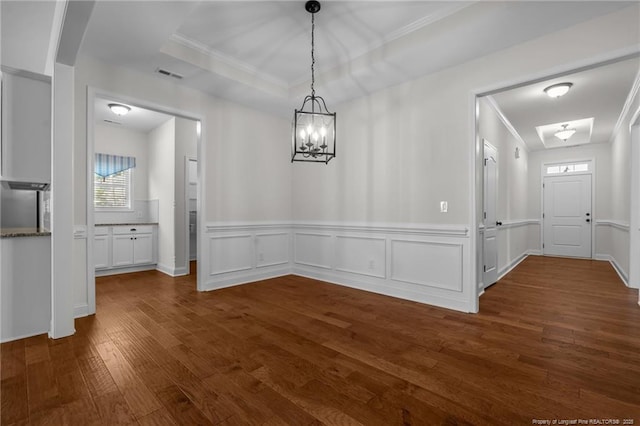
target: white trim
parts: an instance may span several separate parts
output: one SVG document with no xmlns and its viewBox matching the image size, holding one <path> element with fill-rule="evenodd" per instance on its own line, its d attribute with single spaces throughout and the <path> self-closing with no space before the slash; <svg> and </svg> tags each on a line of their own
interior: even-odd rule
<svg viewBox="0 0 640 426">
<path fill-rule="evenodd" d="M 365 280 L 361 279 L 355 280 L 342 274 L 338 274 L 329 270 L 319 270 L 311 268 L 298 267 L 292 272 L 296 275 L 306 277 L 356 289 L 417 302 L 433 306 L 437 306 L 462 312 L 471 312 L 465 301 L 461 300 L 448 299 L 448 298 L 431 294 L 428 295 L 405 289 L 397 288 L 378 284 L 372 280 Z"/>
<path fill-rule="evenodd" d="M 469 229 L 463 225 L 420 224 L 386 223 L 348 222 L 304 221 L 258 221 L 256 222 L 210 222 L 205 225 L 206 233 L 208 234 L 223 231 L 246 231 L 262 229 L 276 229 L 289 228 L 293 230 L 316 229 L 321 229 L 329 231 L 362 232 L 414 234 L 420 235 L 463 236 L 469 236 Z"/>
<path fill-rule="evenodd" d="M 597 254 L 593 259 L 600 261 L 608 261 L 616 272 L 622 281 L 625 285 L 625 286 L 629 287 L 629 283 L 627 275 L 614 257 L 610 255 L 604 254 Z"/>
<path fill-rule="evenodd" d="M 503 224 L 496 229 L 500 230 L 504 230 L 523 226 L 534 225 L 540 225 L 541 221 L 538 219 L 518 219 L 514 220 L 506 220 L 501 223 Z"/>
<path fill-rule="evenodd" d="M 485 98 L 488 102 L 489 105 L 493 110 L 503 124 L 516 140 L 521 143 L 527 153 L 530 151 L 528 146 L 521 136 L 509 120 L 504 114 L 500 107 L 492 96 L 488 94 Z"/>
<path fill-rule="evenodd" d="M 173 267 L 166 265 L 162 264 L 158 264 L 154 266 L 156 270 L 172 277 L 175 277 L 187 275 L 189 269 L 185 267 Z M 153 267 L 149 269 L 154 269 Z"/>
<path fill-rule="evenodd" d="M 84 305 L 76 305 L 74 308 L 74 318 L 78 318 L 85 317 L 91 315 L 89 308 L 87 304 L 82 304 Z"/>
<path fill-rule="evenodd" d="M 147 264 L 143 265 L 137 265 L 125 267 L 110 268 L 102 269 L 95 269 L 95 277 L 101 277 L 114 275 L 118 275 L 127 273 L 136 272 L 156 270 L 157 268 L 156 264 Z M 95 313 L 94 311 L 89 314 Z"/>
<path fill-rule="evenodd" d="M 619 221 L 615 220 L 597 220 L 593 222 L 595 226 L 609 226 L 623 231 L 627 231 L 627 233 L 630 229 L 630 226 L 628 222 Z"/>
<path fill-rule="evenodd" d="M 623 123 L 625 119 L 629 113 L 633 104 L 634 99 L 638 93 L 640 89 L 640 71 L 638 71 L 634 80 L 632 87 L 629 92 L 619 116 L 610 137 L 609 142 L 610 144 L 614 141 L 621 129 Z M 630 128 L 632 127 L 630 124 Z"/>
<path fill-rule="evenodd" d="M 43 331 L 31 333 L 23 335 L 15 336 L 7 337 L 9 338 L 0 339 L 0 343 L 5 343 L 17 340 L 25 339 L 30 337 L 39 336 L 37 335 L 47 334 L 49 330 L 43 330 Z"/>
<path fill-rule="evenodd" d="M 205 287 L 202 291 L 212 291 L 244 284 L 249 284 L 268 279 L 275 278 L 292 274 L 290 266 L 283 268 L 275 268 L 265 271 L 256 272 L 252 270 L 242 271 L 244 273 L 235 274 L 228 276 L 222 277 L 207 281 L 204 283 Z"/>
<path fill-rule="evenodd" d="M 529 256 L 529 255 L 528 251 L 526 251 L 513 260 L 507 265 L 500 270 L 498 272 L 498 281 L 499 281 Z"/>
</svg>

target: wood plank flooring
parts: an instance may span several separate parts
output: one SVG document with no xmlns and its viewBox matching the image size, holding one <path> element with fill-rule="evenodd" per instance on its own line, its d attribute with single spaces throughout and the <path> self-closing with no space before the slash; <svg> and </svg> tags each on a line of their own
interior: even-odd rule
<svg viewBox="0 0 640 426">
<path fill-rule="evenodd" d="M 1 424 L 102 425 L 281 425 L 431 425 L 435 424 L 530 425 L 536 420 L 598 420 L 615 419 L 622 423 L 640 425 L 640 312 L 636 291 L 627 289 L 607 262 L 530 257 L 482 296 L 479 315 L 464 314 L 293 276 L 289 276 L 207 293 L 195 291 L 195 275 L 173 279 L 155 271 L 99 278 L 97 282 L 97 315 L 76 320 L 76 335 L 53 341 L 43 335 L 1 345 Z"/>
</svg>

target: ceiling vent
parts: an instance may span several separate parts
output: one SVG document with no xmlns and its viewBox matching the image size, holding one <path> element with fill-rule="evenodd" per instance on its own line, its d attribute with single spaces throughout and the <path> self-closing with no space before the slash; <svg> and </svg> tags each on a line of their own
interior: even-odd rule
<svg viewBox="0 0 640 426">
<path fill-rule="evenodd" d="M 108 119 L 104 119 L 103 121 L 110 124 L 118 125 L 122 125 L 122 123 L 114 121 Z"/>
<path fill-rule="evenodd" d="M 165 76 L 172 77 L 178 79 L 183 79 L 183 76 L 172 72 L 161 68 L 157 68 L 155 72 Z"/>
</svg>

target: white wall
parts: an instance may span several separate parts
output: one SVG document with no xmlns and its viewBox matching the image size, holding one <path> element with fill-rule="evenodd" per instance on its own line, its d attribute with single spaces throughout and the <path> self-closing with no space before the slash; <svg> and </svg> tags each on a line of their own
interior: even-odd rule
<svg viewBox="0 0 640 426">
<path fill-rule="evenodd" d="M 94 133 L 95 153 L 102 153 L 114 155 L 136 157 L 136 166 L 133 172 L 134 179 L 133 192 L 134 199 L 139 200 L 145 200 L 149 199 L 148 192 L 148 161 L 147 136 L 145 133 L 131 129 L 96 123 L 94 129 Z"/>
<path fill-rule="evenodd" d="M 159 203 L 158 232 L 158 269 L 171 274 L 175 268 L 176 252 L 175 227 L 175 173 L 176 153 L 175 135 L 176 119 L 172 118 L 148 133 L 148 162 L 149 194 L 151 198 L 158 199 Z"/>
<path fill-rule="evenodd" d="M 590 59 L 623 48 L 638 48 L 638 6 L 634 5 L 619 12 L 562 30 L 473 61 L 410 81 L 340 105 L 329 105 L 338 112 L 337 130 L 338 156 L 326 167 L 312 167 L 302 164 L 294 165 L 293 188 L 295 220 L 304 220 L 447 224 L 465 224 L 469 222 L 469 138 L 474 124 L 470 112 L 470 95 L 472 91 L 507 83 L 538 73 L 546 73 L 560 66 Z M 438 204 L 442 200 L 449 200 L 449 214 L 440 214 Z M 314 191 L 309 191 L 309 182 L 314 183 Z"/>
<path fill-rule="evenodd" d="M 631 207 L 632 187 L 631 183 L 632 175 L 632 150 L 631 146 L 632 140 L 630 126 L 633 114 L 640 108 L 640 96 L 636 90 L 628 101 L 626 112 L 611 142 L 611 163 L 610 210 L 609 214 L 610 224 L 602 232 L 607 232 L 610 243 L 609 252 L 602 251 L 602 255 L 608 255 L 622 277 L 634 287 L 640 286 L 640 268 L 637 267 L 638 261 L 633 262 L 634 266 L 631 265 L 630 252 L 636 253 L 636 249 L 630 247 L 632 235 L 637 235 L 637 228 L 631 230 Z"/>
<path fill-rule="evenodd" d="M 540 226 L 529 222 L 533 217 L 528 216 L 528 174 L 529 154 L 526 147 L 520 140 L 516 139 L 503 123 L 486 98 L 480 98 L 479 103 L 479 138 L 485 139 L 498 150 L 498 166 L 497 219 L 502 222 L 503 226 L 497 228 L 498 252 L 498 275 L 500 276 L 512 267 L 528 253 L 537 248 L 530 243 L 529 236 L 529 229 Z M 480 195 L 477 201 L 479 207 L 483 205 L 482 186 L 478 185 Z M 479 178 L 482 174 L 483 170 L 480 166 L 477 171 Z M 519 158 L 515 158 L 515 148 L 519 149 Z M 480 209 L 477 214 L 480 220 L 482 216 Z"/>
</svg>

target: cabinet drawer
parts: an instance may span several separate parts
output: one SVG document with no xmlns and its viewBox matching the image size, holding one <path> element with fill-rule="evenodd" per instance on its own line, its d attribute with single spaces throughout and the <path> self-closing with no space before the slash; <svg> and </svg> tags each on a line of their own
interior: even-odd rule
<svg viewBox="0 0 640 426">
<path fill-rule="evenodd" d="M 153 225 L 144 225 L 140 226 L 132 225 L 130 226 L 114 226 L 112 231 L 114 235 L 128 234 L 151 233 L 153 232 Z"/>
</svg>

